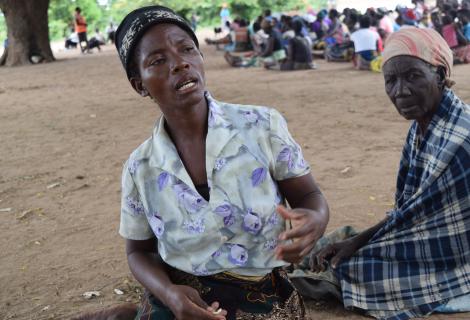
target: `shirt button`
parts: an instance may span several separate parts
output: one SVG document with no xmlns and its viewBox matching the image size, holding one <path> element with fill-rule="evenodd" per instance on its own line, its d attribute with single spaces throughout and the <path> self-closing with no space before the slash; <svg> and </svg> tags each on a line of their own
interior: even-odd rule
<svg viewBox="0 0 470 320">
<path fill-rule="evenodd" d="M 221 239 L 222 242 L 224 242 L 228 241 L 228 237 L 226 236 L 222 236 Z"/>
</svg>

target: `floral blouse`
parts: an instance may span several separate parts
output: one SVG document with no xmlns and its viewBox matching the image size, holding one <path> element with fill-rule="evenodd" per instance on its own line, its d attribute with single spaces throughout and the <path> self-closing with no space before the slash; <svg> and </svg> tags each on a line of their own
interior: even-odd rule
<svg viewBox="0 0 470 320">
<path fill-rule="evenodd" d="M 206 140 L 206 168 L 210 197 L 208 202 L 197 191 L 164 127 L 164 117 L 159 119 L 152 136 L 133 152 L 124 166 L 122 182 L 121 220 L 119 233 L 125 238 L 135 240 L 146 240 L 154 237 L 158 238 L 158 251 L 163 260 L 172 267 L 196 275 L 208 275 L 226 271 L 249 276 L 261 276 L 267 274 L 275 267 L 286 265 L 284 261 L 275 260 L 274 250 L 278 242 L 278 236 L 285 228 L 285 223 L 275 210 L 277 205 L 284 202 L 276 181 L 307 175 L 311 171 L 303 156 L 300 147 L 289 134 L 285 120 L 276 110 L 270 108 L 232 104 L 215 101 L 207 92 L 206 97 L 209 106 L 208 129 Z"/>
</svg>

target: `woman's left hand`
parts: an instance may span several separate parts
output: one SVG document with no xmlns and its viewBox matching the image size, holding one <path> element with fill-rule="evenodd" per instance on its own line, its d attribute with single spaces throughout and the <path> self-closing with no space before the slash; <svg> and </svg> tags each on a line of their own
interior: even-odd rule
<svg viewBox="0 0 470 320">
<path fill-rule="evenodd" d="M 279 240 L 283 241 L 290 240 L 294 240 L 292 243 L 279 245 L 275 250 L 275 254 L 277 259 L 292 263 L 299 263 L 314 247 L 317 241 L 323 234 L 326 228 L 328 221 L 328 215 L 310 209 L 298 208 L 290 210 L 282 206 L 278 206 L 277 210 L 281 217 L 291 221 L 292 229 L 282 232 L 279 236 Z"/>
</svg>

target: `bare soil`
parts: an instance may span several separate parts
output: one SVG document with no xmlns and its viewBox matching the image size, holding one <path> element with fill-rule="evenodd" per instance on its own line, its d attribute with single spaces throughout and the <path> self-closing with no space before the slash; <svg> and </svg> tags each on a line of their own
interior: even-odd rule
<svg viewBox="0 0 470 320">
<path fill-rule="evenodd" d="M 2 240 L 0 244 L 0 319 L 69 319 L 72 315 L 121 303 L 125 301 L 138 302 L 140 288 L 128 270 L 124 250 L 124 240 L 117 234 L 120 208 L 120 178 L 122 165 L 132 150 L 148 137 L 159 114 L 158 106 L 136 94 L 129 85 L 113 47 L 108 45 L 101 53 L 82 55 L 77 51 L 56 53 L 57 62 L 26 67 L 0 68 L 0 224 L 2 228 Z M 229 102 L 272 106 L 281 111 L 288 120 L 290 131 L 300 144 L 331 207 L 330 230 L 347 224 L 361 229 L 378 222 L 393 205 L 396 172 L 403 142 L 410 123 L 400 117 L 384 93 L 382 74 L 353 70 L 349 63 L 327 63 L 317 60 L 318 70 L 280 73 L 259 68 L 245 69 L 230 68 L 214 47 L 203 47 L 209 89 L 215 98 Z M 308 302 L 309 314 L 315 319 L 362 319 L 359 315 L 346 311 L 334 301 Z M 455 92 L 465 101 L 470 102 L 470 65 L 455 67 Z M 81 296 L 85 291 L 99 290 L 102 295 L 88 301 Z M 469 314 L 451 316 L 434 316 L 430 319 L 470 319 Z M 117 288 L 123 291 L 123 296 L 113 292 Z"/>
</svg>

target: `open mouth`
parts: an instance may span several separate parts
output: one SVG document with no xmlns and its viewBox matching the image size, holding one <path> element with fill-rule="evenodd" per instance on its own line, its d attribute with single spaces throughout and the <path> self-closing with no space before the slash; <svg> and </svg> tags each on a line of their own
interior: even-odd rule
<svg viewBox="0 0 470 320">
<path fill-rule="evenodd" d="M 197 85 L 197 80 L 195 79 L 189 79 L 184 81 L 183 81 L 177 84 L 176 86 L 176 90 L 179 91 L 183 91 L 191 88 Z"/>
</svg>

